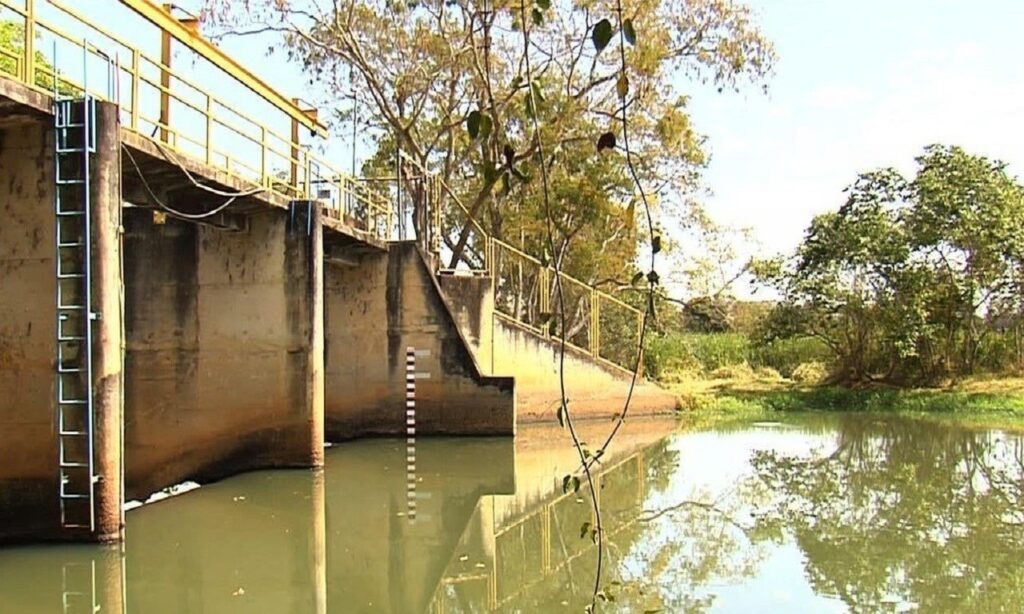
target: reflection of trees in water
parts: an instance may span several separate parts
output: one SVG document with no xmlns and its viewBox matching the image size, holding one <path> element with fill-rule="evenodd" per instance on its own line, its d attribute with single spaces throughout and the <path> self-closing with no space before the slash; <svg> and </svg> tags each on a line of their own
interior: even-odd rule
<svg viewBox="0 0 1024 614">
<path fill-rule="evenodd" d="M 608 468 L 599 476 L 601 505 L 605 523 L 608 564 L 604 585 L 610 601 L 602 604 L 601 612 L 702 611 L 712 606 L 714 598 L 704 587 L 720 581 L 752 576 L 765 551 L 752 542 L 763 542 L 764 533 L 750 522 L 749 507 L 764 497 L 760 482 L 746 482 L 719 499 L 692 493 L 689 500 L 665 509 L 653 509 L 654 503 L 666 499 L 668 492 L 679 492 L 678 454 L 666 439 Z M 590 521 L 590 508 L 572 496 L 556 496 L 537 509 L 502 528 L 496 536 L 493 597 L 488 598 L 485 579 L 443 587 L 435 601 L 433 611 L 446 613 L 495 611 L 518 612 L 579 611 L 589 602 L 589 583 L 595 562 L 595 550 L 589 536 L 580 537 L 581 524 Z"/>
<path fill-rule="evenodd" d="M 752 461 L 759 478 L 778 498 L 758 519 L 757 526 L 766 531 L 789 530 L 806 556 L 808 578 L 817 592 L 838 596 L 854 610 L 867 611 L 909 606 L 926 611 L 1016 611 L 1024 601 L 1024 572 L 1019 564 L 1024 550 L 1024 444 L 1020 438 L 920 421 L 878 419 L 866 416 L 849 416 L 842 420 L 836 449 L 823 459 L 794 458 L 772 452 L 755 453 Z"/>
</svg>

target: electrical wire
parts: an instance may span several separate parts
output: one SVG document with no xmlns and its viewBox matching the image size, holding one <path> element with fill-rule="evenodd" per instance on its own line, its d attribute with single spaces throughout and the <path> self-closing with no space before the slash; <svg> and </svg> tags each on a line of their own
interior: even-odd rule
<svg viewBox="0 0 1024 614">
<path fill-rule="evenodd" d="M 196 187 L 216 195 L 224 197 L 233 197 L 237 198 L 255 195 L 265 191 L 265 188 L 260 187 L 244 192 L 228 192 L 212 188 L 196 180 L 189 170 L 183 165 L 177 157 L 161 146 L 159 141 L 152 141 L 163 155 L 166 160 L 176 165 Z"/>
<path fill-rule="evenodd" d="M 210 211 L 198 214 L 179 211 L 169 206 L 158 198 L 151 188 L 144 175 L 139 165 L 127 146 L 122 145 L 122 149 L 127 155 L 142 183 L 145 190 L 156 205 L 175 216 L 190 220 L 199 220 L 211 217 L 221 212 L 236 201 L 239 197 L 251 195 L 263 190 L 262 189 L 252 193 L 242 193 L 230 194 L 225 202 Z"/>
</svg>

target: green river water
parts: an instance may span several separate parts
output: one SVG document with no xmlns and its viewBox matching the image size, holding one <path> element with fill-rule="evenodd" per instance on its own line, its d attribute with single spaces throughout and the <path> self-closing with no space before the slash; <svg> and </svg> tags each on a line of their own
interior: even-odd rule
<svg viewBox="0 0 1024 614">
<path fill-rule="evenodd" d="M 759 422 L 681 429 L 674 422 L 628 422 L 597 478 L 606 543 L 602 585 L 609 600 L 598 603 L 601 612 L 1022 612 L 1024 604 L 1024 438 L 1014 433 L 874 415 L 789 415 L 784 422 Z M 57 546 L 0 548 L 0 612 L 189 613 L 193 612 L 344 613 L 582 612 L 594 580 L 595 550 L 586 527 L 594 523 L 586 496 L 562 493 L 562 477 L 576 466 L 566 433 L 555 428 L 523 427 L 517 439 L 419 439 L 416 447 L 415 516 L 409 513 L 405 441 L 373 440 L 334 445 L 328 452 L 325 471 L 266 471 L 242 475 L 129 511 L 124 547 Z M 598 443 L 609 424 L 584 425 L 583 438 Z"/>
</svg>

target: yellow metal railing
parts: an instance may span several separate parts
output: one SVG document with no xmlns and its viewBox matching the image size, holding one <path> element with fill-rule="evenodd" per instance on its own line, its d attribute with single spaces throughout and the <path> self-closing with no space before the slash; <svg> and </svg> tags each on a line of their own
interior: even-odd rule
<svg viewBox="0 0 1024 614">
<path fill-rule="evenodd" d="M 372 189 L 307 150 L 299 141 L 299 127 L 324 133 L 313 109 L 301 109 L 297 100 L 287 100 L 204 39 L 195 31 L 149 0 L 119 0 L 122 4 L 158 27 L 167 50 L 170 36 L 186 45 L 234 81 L 249 89 L 291 121 L 291 134 L 283 134 L 241 111 L 239 101 L 227 101 L 211 93 L 206 87 L 171 67 L 169 53 L 157 59 L 84 14 L 58 0 L 0 0 L 0 23 L 15 23 L 22 35 L 0 47 L 0 73 L 46 93 L 56 88 L 82 91 L 89 63 L 114 66 L 114 88 L 100 87 L 94 78 L 87 86 L 92 94 L 120 105 L 123 127 L 153 142 L 171 161 L 180 155 L 216 168 L 234 179 L 263 188 L 268 193 L 291 199 L 322 200 L 327 216 L 346 222 L 384 240 L 389 239 L 393 218 L 391 202 L 384 193 Z M 83 37 L 39 16 L 44 6 L 88 33 Z M 58 46 L 75 50 L 79 60 L 66 66 L 55 65 Z M 52 44 L 42 44 L 47 37 Z"/>
<path fill-rule="evenodd" d="M 446 209 L 434 218 L 442 225 L 439 234 L 450 237 L 458 234 L 467 225 L 471 237 L 466 243 L 476 254 L 477 264 L 462 268 L 442 265 L 439 272 L 450 274 L 463 273 L 492 275 L 494 282 L 494 303 L 496 316 L 544 337 L 557 340 L 564 338 L 567 345 L 599 362 L 632 372 L 637 363 L 637 353 L 643 321 L 642 311 L 587 283 L 564 273 L 559 273 L 564 307 L 565 322 L 563 331 L 562 319 L 555 316 L 559 309 L 554 279 L 555 269 L 520 249 L 490 235 L 473 217 L 455 193 L 442 181 L 442 186 L 447 196 L 440 205 Z"/>
</svg>

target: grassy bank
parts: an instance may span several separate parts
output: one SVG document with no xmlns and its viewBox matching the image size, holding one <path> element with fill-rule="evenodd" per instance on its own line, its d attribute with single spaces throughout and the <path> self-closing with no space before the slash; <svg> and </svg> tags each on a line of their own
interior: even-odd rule
<svg viewBox="0 0 1024 614">
<path fill-rule="evenodd" d="M 852 389 L 839 387 L 802 385 L 781 377 L 768 375 L 759 376 L 755 373 L 720 377 L 681 376 L 676 383 L 665 385 L 679 397 L 683 410 L 720 416 L 760 417 L 777 412 L 808 411 L 847 411 L 890 412 L 941 417 L 982 424 L 1024 423 L 1024 377 L 972 378 L 945 388 L 913 389 L 897 389 L 886 387 Z"/>
</svg>

